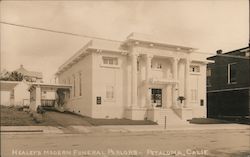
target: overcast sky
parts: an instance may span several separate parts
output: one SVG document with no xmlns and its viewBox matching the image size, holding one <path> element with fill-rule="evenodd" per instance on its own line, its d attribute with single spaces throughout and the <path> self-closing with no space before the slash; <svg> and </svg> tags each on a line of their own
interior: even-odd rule
<svg viewBox="0 0 250 157">
<path fill-rule="evenodd" d="M 248 0 L 166 0 L 152 1 L 154 0 L 142 1 L 143 0 L 131 1 L 127 0 L 121 1 L 113 1 L 111 0 L 103 1 L 22 1 L 10 1 L 1 1 L 1 21 L 68 32 L 118 40 L 124 40 L 131 32 L 135 32 L 154 35 L 169 43 L 198 48 L 200 52 L 213 53 L 218 49 L 222 49 L 224 52 L 248 46 L 249 30 L 249 7 Z M 28 70 L 39 71 L 43 72 L 46 82 L 50 79 L 60 65 L 82 47 L 87 40 L 83 38 L 62 34 L 60 34 L 1 24 L 1 69 L 16 70 L 22 63 Z"/>
</svg>

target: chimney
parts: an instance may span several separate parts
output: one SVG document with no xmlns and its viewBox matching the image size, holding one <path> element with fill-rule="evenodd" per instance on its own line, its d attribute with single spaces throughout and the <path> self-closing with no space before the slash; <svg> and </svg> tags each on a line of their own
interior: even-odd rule
<svg viewBox="0 0 250 157">
<path fill-rule="evenodd" d="M 218 54 L 222 54 L 223 51 L 220 49 L 215 52 Z"/>
</svg>

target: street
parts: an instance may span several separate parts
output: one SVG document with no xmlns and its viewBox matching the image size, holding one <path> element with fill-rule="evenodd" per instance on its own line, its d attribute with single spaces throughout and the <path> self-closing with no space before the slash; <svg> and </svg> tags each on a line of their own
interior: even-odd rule
<svg viewBox="0 0 250 157">
<path fill-rule="evenodd" d="M 47 156 L 45 157 L 54 156 L 66 156 L 64 157 L 73 156 L 78 157 L 87 156 L 114 157 L 119 156 L 123 157 L 130 156 L 137 157 L 149 156 L 147 157 L 156 156 L 188 156 L 193 157 L 200 156 L 215 157 L 213 156 L 224 157 L 250 157 L 250 136 L 249 130 L 206 130 L 202 131 L 198 130 L 194 131 L 188 131 L 181 130 L 177 131 L 153 132 L 140 132 L 118 133 L 104 133 L 70 134 L 46 134 L 40 133 L 34 134 L 1 134 L 1 157 L 18 156 Z"/>
</svg>

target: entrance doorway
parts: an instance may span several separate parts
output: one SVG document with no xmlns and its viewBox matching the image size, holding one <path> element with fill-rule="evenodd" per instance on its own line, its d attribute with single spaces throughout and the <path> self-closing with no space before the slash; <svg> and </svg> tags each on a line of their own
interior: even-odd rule
<svg viewBox="0 0 250 157">
<path fill-rule="evenodd" d="M 155 104 L 157 108 L 158 107 L 162 107 L 162 89 L 152 88 L 151 91 L 151 104 Z"/>
</svg>

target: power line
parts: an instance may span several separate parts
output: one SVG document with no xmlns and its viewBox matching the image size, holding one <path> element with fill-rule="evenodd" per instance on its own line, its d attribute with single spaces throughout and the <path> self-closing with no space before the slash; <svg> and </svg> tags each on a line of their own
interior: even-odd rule
<svg viewBox="0 0 250 157">
<path fill-rule="evenodd" d="M 104 38 L 96 37 L 85 35 L 74 33 L 67 32 L 54 30 L 50 29 L 43 28 L 39 27 L 36 27 L 24 25 L 11 23 L 2 21 L 0 21 L 0 23 L 8 25 L 16 26 L 19 27 L 28 28 L 30 29 L 43 31 L 55 33 L 62 34 L 75 36 L 87 38 L 97 39 L 106 40 L 118 42 L 123 42 L 121 41 L 108 39 Z"/>
<path fill-rule="evenodd" d="M 67 32 L 54 30 L 45 28 L 30 26 L 18 24 L 11 23 L 3 21 L 0 21 L 0 23 L 8 25 L 10 25 L 18 27 L 28 28 L 30 29 L 43 31 L 55 33 L 68 35 L 80 37 L 87 38 L 96 39 L 112 41 L 117 42 L 123 42 L 121 41 L 109 39 L 98 37 L 91 36 L 85 35 L 74 33 Z M 199 52 L 195 51 L 191 53 L 193 53 L 203 54 L 203 55 L 205 54 L 215 56 L 215 55 L 218 56 L 229 57 L 234 58 L 245 59 L 249 59 L 249 57 L 239 56 L 224 54 L 218 54 L 203 52 Z"/>
</svg>

